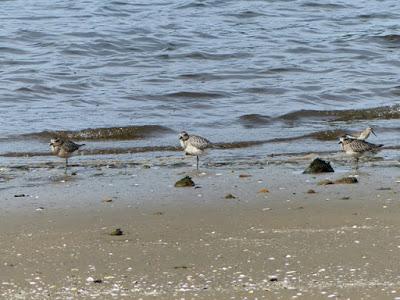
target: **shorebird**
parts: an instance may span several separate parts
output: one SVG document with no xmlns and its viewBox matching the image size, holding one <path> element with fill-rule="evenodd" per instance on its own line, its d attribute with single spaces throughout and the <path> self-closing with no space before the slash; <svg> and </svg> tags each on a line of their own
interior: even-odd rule
<svg viewBox="0 0 400 300">
<path fill-rule="evenodd" d="M 206 149 L 211 146 L 211 142 L 207 140 L 207 139 L 200 136 L 194 135 L 189 135 L 186 131 L 182 131 L 179 136 L 180 143 L 183 149 L 187 155 L 195 155 L 197 159 L 197 171 L 199 168 L 199 156 L 203 154 L 204 154 Z"/>
<path fill-rule="evenodd" d="M 52 138 L 50 141 L 50 145 L 52 153 L 57 156 L 63 158 L 65 158 L 66 161 L 65 166 L 65 171 L 67 171 L 68 165 L 68 158 L 73 155 L 73 153 L 81 147 L 85 145 L 86 144 L 77 144 L 72 141 L 66 139 L 56 138 Z"/>
<path fill-rule="evenodd" d="M 340 139 L 339 144 L 341 144 L 341 148 L 345 153 L 354 157 L 356 162 L 356 170 L 358 167 L 358 161 L 361 156 L 368 153 L 374 153 L 378 152 L 383 145 L 384 144 L 375 144 L 364 141 L 365 140 L 355 139 L 350 138 L 347 136 L 341 136 Z"/>
<path fill-rule="evenodd" d="M 346 136 L 351 139 L 361 140 L 365 141 L 369 137 L 371 133 L 376 136 L 375 132 L 374 132 L 373 128 L 369 127 L 366 128 L 366 129 L 360 132 L 355 132 L 351 134 L 347 134 Z"/>
</svg>

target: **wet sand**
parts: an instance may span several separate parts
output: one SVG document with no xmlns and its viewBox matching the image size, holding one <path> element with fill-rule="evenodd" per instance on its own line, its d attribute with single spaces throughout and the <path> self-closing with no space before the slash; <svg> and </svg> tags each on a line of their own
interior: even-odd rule
<svg viewBox="0 0 400 300">
<path fill-rule="evenodd" d="M 115 298 L 140 299 L 371 299 L 395 299 L 400 296 L 399 254 L 400 250 L 400 217 L 398 167 L 366 166 L 361 168 L 357 184 L 320 186 L 316 183 L 325 178 L 336 179 L 350 174 L 346 171 L 315 176 L 301 174 L 308 161 L 295 164 L 236 167 L 208 167 L 203 169 L 204 173 L 196 173 L 187 165 L 174 168 L 133 166 L 126 168 L 77 169 L 77 175 L 64 178 L 61 168 L 26 172 L 22 178 L 1 191 L 0 236 L 0 297 L 6 299 L 108 299 Z M 174 182 L 187 174 L 191 175 L 197 186 L 190 188 L 174 188 Z M 47 184 L 35 185 L 36 171 L 49 180 Z M 124 233 L 121 237 L 109 235 L 115 228 L 121 228 Z M 224 198 L 229 193 L 236 198 Z M 313 188 L 316 194 L 306 193 Z M 269 192 L 259 193 L 265 187 Z"/>
</svg>

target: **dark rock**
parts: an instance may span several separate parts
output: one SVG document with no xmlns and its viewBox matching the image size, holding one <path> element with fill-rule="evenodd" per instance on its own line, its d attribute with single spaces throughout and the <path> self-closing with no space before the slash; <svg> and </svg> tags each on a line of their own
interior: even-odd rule
<svg viewBox="0 0 400 300">
<path fill-rule="evenodd" d="M 92 282 L 97 283 L 101 283 L 104 282 L 100 279 L 96 279 Z"/>
<path fill-rule="evenodd" d="M 188 269 L 188 267 L 184 265 L 180 265 L 182 266 L 174 266 L 174 269 Z"/>
<path fill-rule="evenodd" d="M 181 179 L 175 183 L 175 187 L 190 187 L 195 186 L 195 184 L 192 180 L 191 177 L 187 176 L 185 176 L 185 177 Z"/>
<path fill-rule="evenodd" d="M 241 174 L 240 173 L 239 178 L 247 178 L 253 176 L 249 174 Z"/>
<path fill-rule="evenodd" d="M 22 194 L 15 194 L 14 197 L 25 197 L 28 195 Z"/>
<path fill-rule="evenodd" d="M 236 199 L 236 197 L 232 194 L 227 194 L 227 196 L 226 194 L 224 198 L 227 199 Z"/>
<path fill-rule="evenodd" d="M 124 234 L 122 230 L 119 228 L 118 228 L 114 230 L 109 234 L 112 236 L 120 236 Z"/>
<path fill-rule="evenodd" d="M 334 172 L 334 169 L 331 167 L 330 162 L 325 161 L 319 158 L 317 158 L 313 160 L 309 166 L 303 173 L 306 174 L 325 173 L 328 172 Z"/>
<path fill-rule="evenodd" d="M 358 182 L 357 178 L 353 177 L 344 177 L 339 179 L 338 179 L 333 183 L 340 184 L 353 184 L 358 183 Z"/>
<path fill-rule="evenodd" d="M 278 278 L 276 277 L 272 277 L 268 280 L 271 282 L 277 282 L 278 280 Z"/>
<path fill-rule="evenodd" d="M 311 189 L 310 189 L 306 192 L 309 194 L 314 194 L 317 192 L 315 190 Z"/>
</svg>

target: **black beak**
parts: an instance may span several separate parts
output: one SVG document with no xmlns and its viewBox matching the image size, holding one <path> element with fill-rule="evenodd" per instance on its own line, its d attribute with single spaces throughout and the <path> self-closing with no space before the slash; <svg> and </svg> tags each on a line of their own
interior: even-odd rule
<svg viewBox="0 0 400 300">
<path fill-rule="evenodd" d="M 54 143 L 49 143 L 50 146 L 54 145 L 52 144 Z"/>
<path fill-rule="evenodd" d="M 342 144 L 342 140 L 341 142 L 340 140 L 338 144 Z"/>
<path fill-rule="evenodd" d="M 371 129 L 371 133 L 376 136 L 375 132 Z"/>
<path fill-rule="evenodd" d="M 182 140 L 184 138 L 181 136 L 180 135 L 179 140 Z"/>
</svg>

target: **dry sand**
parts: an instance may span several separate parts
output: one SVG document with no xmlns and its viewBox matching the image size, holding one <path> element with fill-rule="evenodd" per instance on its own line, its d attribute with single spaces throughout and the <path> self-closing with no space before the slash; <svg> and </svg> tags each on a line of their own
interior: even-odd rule
<svg viewBox="0 0 400 300">
<path fill-rule="evenodd" d="M 193 188 L 176 188 L 172 185 L 191 168 L 187 166 L 172 168 L 154 168 L 132 167 L 125 169 L 79 170 L 77 175 L 63 178 L 61 169 L 42 170 L 40 180 L 34 171 L 27 172 L 1 191 L 0 202 L 2 209 L 0 216 L 0 294 L 2 299 L 298 299 L 400 299 L 400 244 L 400 205 L 397 167 L 365 167 L 360 171 L 357 184 L 318 186 L 317 182 L 326 178 L 335 179 L 349 174 L 345 172 L 314 176 L 300 174 L 305 164 L 267 165 L 262 168 L 252 167 L 231 169 L 227 167 L 212 167 L 203 169 L 204 173 L 189 172 L 197 186 Z M 109 235 L 115 228 L 121 228 L 124 233 L 121 237 Z M 225 199 L 230 192 L 235 198 Z M 316 194 L 306 193 L 313 188 Z M 265 187 L 269 192 L 259 193 Z M 243 178 L 240 174 L 251 175 Z M 26 197 L 13 197 L 22 194 Z"/>
</svg>

